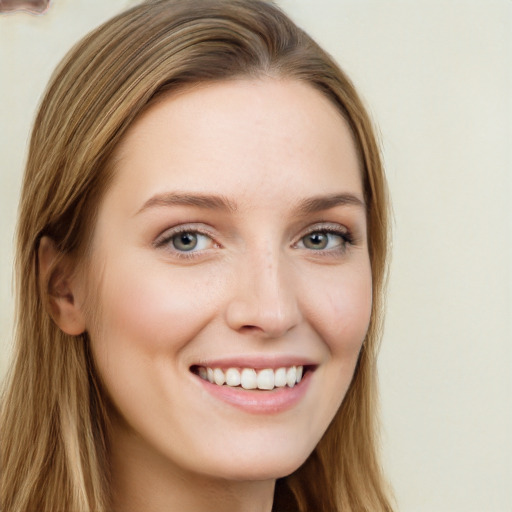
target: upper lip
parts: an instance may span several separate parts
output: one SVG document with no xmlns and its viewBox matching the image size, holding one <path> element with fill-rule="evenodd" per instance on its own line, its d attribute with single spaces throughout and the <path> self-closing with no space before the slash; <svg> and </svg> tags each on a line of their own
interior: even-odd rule
<svg viewBox="0 0 512 512">
<path fill-rule="evenodd" d="M 276 369 L 284 367 L 299 366 L 315 366 L 319 365 L 313 359 L 301 356 L 282 355 L 280 356 L 269 356 L 259 355 L 257 356 L 234 356 L 211 359 L 205 359 L 194 363 L 190 367 L 199 367 L 218 368 L 222 369 L 233 368 Z"/>
</svg>

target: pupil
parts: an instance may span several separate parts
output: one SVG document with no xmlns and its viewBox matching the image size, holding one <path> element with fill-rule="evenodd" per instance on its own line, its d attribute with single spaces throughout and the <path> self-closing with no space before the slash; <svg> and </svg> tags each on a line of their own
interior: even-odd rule
<svg viewBox="0 0 512 512">
<path fill-rule="evenodd" d="M 176 236 L 174 240 L 174 245 L 176 249 L 181 250 L 188 251 L 194 249 L 197 244 L 197 236 L 192 233 L 183 233 Z"/>
<path fill-rule="evenodd" d="M 309 243 L 307 244 L 310 248 L 319 249 L 325 248 L 327 244 L 327 237 L 325 233 L 313 233 L 309 235 L 307 239 Z"/>
</svg>

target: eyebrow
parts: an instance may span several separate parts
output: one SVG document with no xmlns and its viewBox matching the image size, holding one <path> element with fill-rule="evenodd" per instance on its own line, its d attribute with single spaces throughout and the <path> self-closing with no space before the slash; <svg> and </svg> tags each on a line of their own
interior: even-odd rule
<svg viewBox="0 0 512 512">
<path fill-rule="evenodd" d="M 306 215 L 330 209 L 339 206 L 355 206 L 366 209 L 365 202 L 355 195 L 347 193 L 340 194 L 334 194 L 318 196 L 306 199 L 298 203 L 297 211 L 302 214 Z"/>
<path fill-rule="evenodd" d="M 148 209 L 156 207 L 183 206 L 193 206 L 206 209 L 225 211 L 233 213 L 238 210 L 237 205 L 227 198 L 220 195 L 211 195 L 167 192 L 169 193 L 158 194 L 148 199 L 136 214 L 138 214 Z M 316 196 L 298 202 L 296 209 L 299 214 L 306 215 L 340 206 L 356 206 L 365 209 L 366 207 L 365 202 L 355 195 L 347 193 L 341 194 L 335 194 Z"/>
<path fill-rule="evenodd" d="M 223 196 L 215 195 L 194 194 L 182 193 L 174 193 L 170 192 L 168 193 L 158 194 L 147 200 L 137 213 L 138 214 L 150 208 L 156 207 L 177 206 L 193 206 L 205 209 L 220 210 L 224 211 L 235 212 L 237 209 L 236 205 L 231 201 Z"/>
</svg>

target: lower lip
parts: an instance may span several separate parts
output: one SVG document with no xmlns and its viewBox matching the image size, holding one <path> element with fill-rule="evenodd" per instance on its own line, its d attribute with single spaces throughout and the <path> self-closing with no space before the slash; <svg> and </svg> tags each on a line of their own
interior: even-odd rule
<svg viewBox="0 0 512 512">
<path fill-rule="evenodd" d="M 301 381 L 292 388 L 288 387 L 278 388 L 269 391 L 259 390 L 245 390 L 240 387 L 231 387 L 226 385 L 220 386 L 209 382 L 197 376 L 198 379 L 205 390 L 216 398 L 235 407 L 251 413 L 262 414 L 276 414 L 292 408 L 301 400 L 307 391 L 311 377 L 312 372 L 308 371 L 304 376 Z"/>
</svg>

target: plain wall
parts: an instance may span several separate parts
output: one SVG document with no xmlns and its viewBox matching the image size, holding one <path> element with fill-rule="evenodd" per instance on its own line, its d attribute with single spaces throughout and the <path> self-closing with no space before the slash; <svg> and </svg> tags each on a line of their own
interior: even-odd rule
<svg viewBox="0 0 512 512">
<path fill-rule="evenodd" d="M 512 1 L 502 0 L 284 0 L 278 2 L 336 58 L 354 81 L 365 100 L 380 132 L 395 214 L 394 246 L 387 323 L 380 359 L 384 463 L 396 493 L 400 511 L 409 512 L 512 512 L 512 59 Z M 18 13 L 0 16 L 0 349 L 0 369 L 5 372 L 10 346 L 13 304 L 11 280 L 12 244 L 18 198 L 29 133 L 35 110 L 52 70 L 67 50 L 87 31 L 134 1 L 126 0 L 55 0 L 43 17 Z"/>
</svg>

